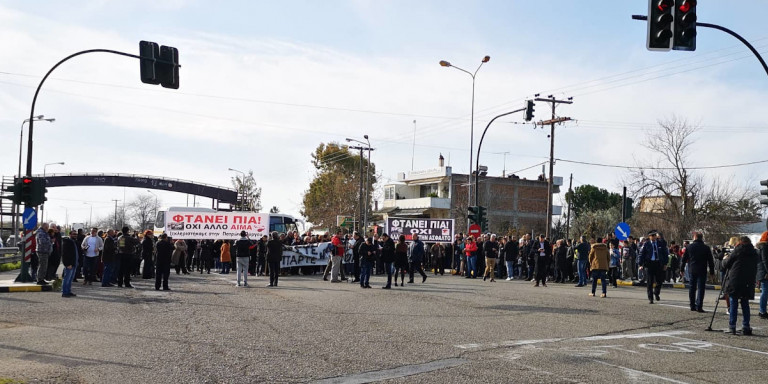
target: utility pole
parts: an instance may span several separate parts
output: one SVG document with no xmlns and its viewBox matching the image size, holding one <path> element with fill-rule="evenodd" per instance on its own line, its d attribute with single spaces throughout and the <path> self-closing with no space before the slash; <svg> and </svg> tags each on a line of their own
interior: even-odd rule
<svg viewBox="0 0 768 384">
<path fill-rule="evenodd" d="M 546 98 L 537 98 L 534 100 L 550 103 L 552 112 L 550 120 L 537 123 L 542 126 L 548 124 L 551 126 L 550 141 L 550 149 L 549 172 L 547 191 L 547 211 L 545 235 L 548 239 L 551 231 L 552 219 L 552 209 L 553 179 L 554 157 L 555 127 L 555 124 L 571 120 L 569 117 L 560 118 L 556 118 L 556 106 L 559 104 L 572 104 L 572 97 L 570 97 L 566 100 L 558 100 L 552 95 L 550 95 Z"/>
<path fill-rule="evenodd" d="M 570 239 L 569 233 L 570 229 L 571 209 L 571 204 L 566 198 L 566 202 L 568 205 L 567 209 L 566 230 L 566 240 Z M 572 188 L 573 176 L 571 172 L 570 176 L 569 187 L 568 192 L 572 194 Z"/>
<path fill-rule="evenodd" d="M 363 203 L 363 164 L 362 166 L 363 158 L 363 151 L 365 148 L 361 146 L 356 146 L 354 147 L 350 147 L 350 149 L 356 149 L 360 151 L 359 160 L 359 176 L 358 174 L 359 182 L 358 210 L 357 214 L 356 223 L 357 232 L 361 230 L 360 226 L 362 221 Z M 364 233 L 361 233 L 361 237 L 365 235 Z"/>
<path fill-rule="evenodd" d="M 622 218 L 621 222 L 626 222 L 626 204 L 627 196 L 626 198 L 627 192 L 627 188 L 623 187 L 622 205 L 621 212 Z"/>
</svg>

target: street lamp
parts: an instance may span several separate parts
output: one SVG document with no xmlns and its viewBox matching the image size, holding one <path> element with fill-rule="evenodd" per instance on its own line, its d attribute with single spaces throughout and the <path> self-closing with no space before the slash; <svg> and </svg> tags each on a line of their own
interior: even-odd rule
<svg viewBox="0 0 768 384">
<path fill-rule="evenodd" d="M 158 197 L 155 193 L 148 189 L 146 191 L 155 196 L 154 213 L 154 217 L 153 222 L 155 221 L 157 217 L 158 205 Z"/>
<path fill-rule="evenodd" d="M 232 168 L 228 168 L 229 171 L 240 173 L 242 176 L 240 184 L 238 193 L 242 195 L 241 199 L 240 206 L 241 211 L 244 211 L 245 197 L 244 185 L 245 179 L 245 173 L 239 170 Z"/>
<path fill-rule="evenodd" d="M 469 161 L 470 165 L 468 173 L 468 194 L 467 205 L 471 204 L 472 188 L 473 151 L 474 143 L 473 144 L 474 134 L 474 110 L 475 88 L 475 79 L 477 73 L 484 63 L 487 63 L 491 57 L 486 55 L 481 61 L 480 65 L 477 68 L 474 73 L 468 71 L 453 65 L 449 61 L 442 60 L 438 63 L 443 67 L 451 67 L 468 74 L 472 77 L 472 93 L 471 116 L 471 125 L 470 148 L 470 156 Z"/>
<path fill-rule="evenodd" d="M 47 185 L 46 174 L 46 169 L 48 165 L 65 165 L 65 162 L 56 162 L 52 163 L 48 163 L 44 165 L 43 179 L 45 184 L 46 185 Z M 41 210 L 41 222 L 44 222 L 44 203 L 42 203 L 40 208 Z"/>
</svg>

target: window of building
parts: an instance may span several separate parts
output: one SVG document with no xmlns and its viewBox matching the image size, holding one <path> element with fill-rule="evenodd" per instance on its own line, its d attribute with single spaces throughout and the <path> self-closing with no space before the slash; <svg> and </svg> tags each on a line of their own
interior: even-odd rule
<svg viewBox="0 0 768 384">
<path fill-rule="evenodd" d="M 420 197 L 424 198 L 425 197 L 437 197 L 438 195 L 438 185 L 436 182 L 435 184 L 431 184 L 423 185 L 420 186 Z"/>
<path fill-rule="evenodd" d="M 396 198 L 395 191 L 395 187 L 393 186 L 389 187 L 384 188 L 384 199 L 387 200 L 393 200 Z"/>
</svg>

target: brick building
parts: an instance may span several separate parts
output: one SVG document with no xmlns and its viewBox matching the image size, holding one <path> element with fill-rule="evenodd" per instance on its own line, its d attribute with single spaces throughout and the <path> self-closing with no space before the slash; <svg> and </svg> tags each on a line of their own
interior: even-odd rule
<svg viewBox="0 0 768 384">
<path fill-rule="evenodd" d="M 467 204 L 468 175 L 452 173 L 451 167 L 444 165 L 442 155 L 437 168 L 428 169 L 399 174 L 397 182 L 385 185 L 382 208 L 377 213 L 385 220 L 389 217 L 456 218 L 456 232 L 466 232 L 467 207 L 474 204 L 474 193 L 471 204 Z M 520 233 L 543 232 L 546 226 L 547 183 L 546 179 L 534 180 L 521 179 L 513 174 L 508 177 L 481 176 L 479 183 L 479 204 L 488 208 L 489 230 L 494 233 L 505 234 L 511 231 Z M 558 193 L 563 180 L 556 176 L 554 193 Z M 554 216 L 560 214 L 560 207 L 556 206 L 552 208 Z"/>
</svg>

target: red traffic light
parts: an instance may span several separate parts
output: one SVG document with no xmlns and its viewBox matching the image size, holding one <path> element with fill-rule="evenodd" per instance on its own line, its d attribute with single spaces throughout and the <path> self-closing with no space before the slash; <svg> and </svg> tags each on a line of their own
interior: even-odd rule
<svg viewBox="0 0 768 384">
<path fill-rule="evenodd" d="M 688 1 L 683 1 L 683 3 L 679 6 L 679 10 L 684 13 L 687 13 L 691 8 L 696 6 L 696 1 L 694 0 L 686 0 Z"/>
<path fill-rule="evenodd" d="M 29 178 L 23 178 L 22 181 L 23 184 L 29 184 L 33 182 L 33 179 Z"/>
<path fill-rule="evenodd" d="M 671 7 L 673 6 L 673 1 L 671 0 L 661 0 L 659 1 L 658 2 L 657 7 L 660 11 L 665 12 Z"/>
</svg>

